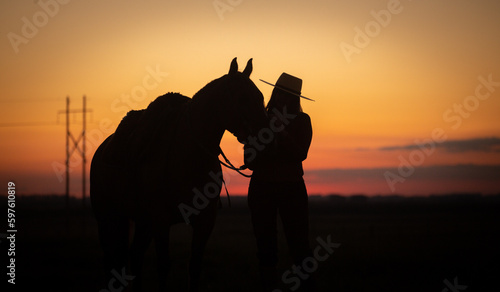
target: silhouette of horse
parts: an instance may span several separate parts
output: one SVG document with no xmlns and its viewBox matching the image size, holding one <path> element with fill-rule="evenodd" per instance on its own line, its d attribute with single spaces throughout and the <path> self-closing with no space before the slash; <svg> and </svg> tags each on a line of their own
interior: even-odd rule
<svg viewBox="0 0 500 292">
<path fill-rule="evenodd" d="M 107 277 L 106 283 L 114 288 L 132 285 L 135 292 L 142 287 L 141 274 L 144 253 L 153 239 L 155 243 L 161 292 L 167 290 L 166 278 L 169 266 L 169 230 L 171 225 L 182 222 L 192 225 L 192 242 L 189 269 L 189 291 L 198 291 L 203 252 L 214 226 L 222 183 L 221 165 L 218 156 L 220 152 L 219 145 L 224 132 L 228 130 L 241 142 L 253 133 L 265 126 L 266 118 L 262 94 L 249 78 L 252 70 L 251 58 L 243 72 L 238 72 L 238 65 L 235 57 L 231 63 L 229 73 L 209 83 L 191 98 L 172 93 L 159 97 L 144 110 L 129 112 L 119 125 L 115 133 L 108 137 L 97 150 L 92 160 L 90 179 L 90 193 L 92 208 L 98 223 L 99 239 L 104 252 L 104 260 Z M 135 225 L 133 239 L 129 248 L 131 222 Z M 130 271 L 126 268 L 130 262 Z M 116 280 L 118 274 L 121 281 Z"/>
</svg>

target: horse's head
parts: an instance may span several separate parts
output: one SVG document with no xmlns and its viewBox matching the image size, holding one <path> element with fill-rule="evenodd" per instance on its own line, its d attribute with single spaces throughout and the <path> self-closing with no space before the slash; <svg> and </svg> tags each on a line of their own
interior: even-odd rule
<svg viewBox="0 0 500 292">
<path fill-rule="evenodd" d="M 242 142 L 247 139 L 250 135 L 255 135 L 257 131 L 266 126 L 267 121 L 264 103 L 264 99 L 262 94 L 256 86 L 250 79 L 250 75 L 253 69 L 252 59 L 249 60 L 243 72 L 238 72 L 238 65 L 235 57 L 231 63 L 229 73 L 225 76 L 227 88 L 227 94 L 225 94 L 226 113 L 224 115 L 224 125 L 227 130 L 237 137 L 238 141 Z"/>
</svg>

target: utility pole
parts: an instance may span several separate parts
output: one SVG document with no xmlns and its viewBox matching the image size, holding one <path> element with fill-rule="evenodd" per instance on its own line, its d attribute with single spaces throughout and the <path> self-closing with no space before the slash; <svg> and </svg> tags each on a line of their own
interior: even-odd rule
<svg viewBox="0 0 500 292">
<path fill-rule="evenodd" d="M 82 130 L 82 137 L 83 135 L 82 144 L 82 206 L 85 207 L 86 193 L 86 112 L 87 114 L 86 107 L 86 97 L 84 94 L 83 99 L 83 109 Z"/>
<path fill-rule="evenodd" d="M 65 162 L 66 172 L 66 184 L 65 189 L 66 209 L 69 210 L 70 182 L 70 160 L 72 155 L 75 151 L 82 157 L 82 204 L 85 208 L 86 188 L 86 119 L 87 112 L 92 112 L 92 110 L 86 108 L 86 96 L 83 96 L 83 105 L 82 109 L 70 109 L 70 99 L 68 95 L 66 98 L 66 109 L 57 113 L 66 115 L 66 158 Z M 77 138 L 71 133 L 70 124 L 70 114 L 82 113 L 82 130 Z M 81 143 L 81 149 L 80 146 L 80 141 Z"/>
<path fill-rule="evenodd" d="M 66 204 L 66 210 L 69 210 L 69 192 L 70 178 L 69 173 L 70 167 L 69 169 L 70 157 L 70 146 L 69 141 L 71 133 L 70 132 L 70 125 L 69 121 L 70 117 L 70 99 L 68 95 L 66 98 L 66 158 L 65 162 L 66 170 L 66 186 L 65 190 Z"/>
</svg>

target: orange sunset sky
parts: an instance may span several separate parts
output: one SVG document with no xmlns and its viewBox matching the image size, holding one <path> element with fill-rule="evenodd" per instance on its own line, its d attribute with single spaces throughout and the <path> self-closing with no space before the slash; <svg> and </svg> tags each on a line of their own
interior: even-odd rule
<svg viewBox="0 0 500 292">
<path fill-rule="evenodd" d="M 27 1 L 1 1 L 0 6 L 0 175 L 0 193 L 6 193 L 8 180 L 16 181 L 18 194 L 64 194 L 63 166 L 65 157 L 65 138 L 64 117 L 57 112 L 64 109 L 66 96 L 71 96 L 71 108 L 81 108 L 82 96 L 86 94 L 88 106 L 93 111 L 88 117 L 88 158 L 89 162 L 99 142 L 112 133 L 127 110 L 144 108 L 158 96 L 171 91 L 191 96 L 210 81 L 227 73 L 231 59 L 238 56 L 241 71 L 249 57 L 255 59 L 252 79 L 268 101 L 272 88 L 258 80 L 263 79 L 274 83 L 283 71 L 303 79 L 303 94 L 317 102 L 302 101 L 303 108 L 312 118 L 314 135 L 308 158 L 304 163 L 306 183 L 310 194 L 423 194 L 461 192 L 499 193 L 500 186 L 500 2 L 492 0 L 310 1 L 257 1 L 241 0 L 155 1 L 109 0 L 103 1 L 31 0 Z M 221 146 L 235 164 L 242 164 L 242 146 L 227 132 Z M 226 176 L 230 193 L 245 194 L 249 181 L 227 171 Z M 81 166 L 76 155 L 72 163 L 72 195 L 81 196 L 80 176 Z M 75 136 L 80 129 L 81 115 L 73 115 L 71 127 Z"/>
</svg>

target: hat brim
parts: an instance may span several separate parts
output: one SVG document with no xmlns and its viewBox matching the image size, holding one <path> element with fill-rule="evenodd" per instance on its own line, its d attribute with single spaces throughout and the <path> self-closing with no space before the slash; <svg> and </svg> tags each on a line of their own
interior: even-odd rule
<svg viewBox="0 0 500 292">
<path fill-rule="evenodd" d="M 261 79 L 258 79 L 261 81 L 265 83 L 274 87 L 276 87 L 284 91 L 289 93 L 300 97 L 311 101 L 316 101 L 314 100 L 309 98 L 292 91 L 291 91 L 279 86 L 276 86 L 276 85 Z"/>
</svg>

